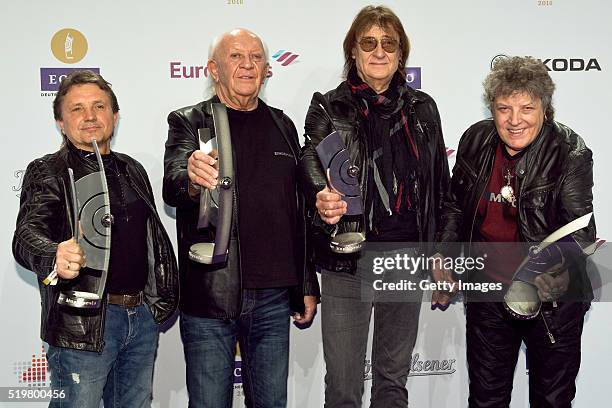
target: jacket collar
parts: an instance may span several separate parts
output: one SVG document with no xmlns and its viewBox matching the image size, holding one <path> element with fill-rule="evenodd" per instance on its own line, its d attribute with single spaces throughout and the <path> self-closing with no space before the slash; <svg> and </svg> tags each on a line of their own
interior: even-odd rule
<svg viewBox="0 0 612 408">
<path fill-rule="evenodd" d="M 349 86 L 346 81 L 342 81 L 338 86 L 330 99 L 330 103 L 338 102 L 341 103 L 352 103 L 354 100 L 352 93 Z M 421 92 L 412 88 L 409 85 L 405 84 L 406 92 L 404 97 L 409 107 L 415 104 L 424 102 L 425 99 Z"/>
<path fill-rule="evenodd" d="M 273 108 L 269 106 L 260 98 L 258 98 L 258 104 L 261 104 L 264 108 L 268 110 L 276 126 L 281 133 L 284 139 L 289 146 L 296 161 L 299 156 L 299 152 L 300 148 L 296 141 L 287 133 L 287 128 L 282 123 L 282 119 L 283 111 L 277 108 Z M 203 110 L 206 114 L 206 126 L 211 128 L 214 127 L 212 120 L 212 103 L 222 103 L 216 94 L 215 96 L 203 102 Z"/>
</svg>

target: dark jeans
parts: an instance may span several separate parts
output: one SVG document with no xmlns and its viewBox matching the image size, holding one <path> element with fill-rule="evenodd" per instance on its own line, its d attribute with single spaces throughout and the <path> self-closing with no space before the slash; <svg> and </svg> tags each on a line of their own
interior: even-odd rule
<svg viewBox="0 0 612 408">
<path fill-rule="evenodd" d="M 52 401 L 49 406 L 60 408 L 98 408 L 103 398 L 105 408 L 122 407 L 151 407 L 153 371 L 158 342 L 158 327 L 147 305 L 130 308 L 109 304 L 106 311 L 104 334 L 104 349 L 101 353 L 59 347 L 49 346 L 47 357 L 51 373 L 52 388 L 65 390 L 66 396 L 65 400 Z"/>
<path fill-rule="evenodd" d="M 373 377 L 370 407 L 382 408 L 408 407 L 408 393 L 406 387 L 413 347 L 416 341 L 422 293 L 418 290 L 418 300 L 407 301 L 385 302 L 377 301 L 379 293 L 374 291 L 370 278 L 366 277 L 368 267 L 372 274 L 372 264 L 364 265 L 360 264 L 357 274 L 353 275 L 323 270 L 322 275 L 322 293 L 321 306 L 323 349 L 326 366 L 325 385 L 325 408 L 353 408 L 362 406 L 366 350 L 371 313 L 374 307 L 374 327 L 372 351 L 372 371 Z"/>
<path fill-rule="evenodd" d="M 232 404 L 236 341 L 239 342 L 242 362 L 241 371 L 247 407 L 262 408 L 286 407 L 289 345 L 289 291 L 284 289 L 244 289 L 242 295 L 242 311 L 237 319 L 219 319 L 196 317 L 181 313 L 180 328 L 186 362 L 186 374 L 190 408 L 230 408 Z"/>
<path fill-rule="evenodd" d="M 575 379 L 579 370 L 581 355 L 581 337 L 585 314 L 589 304 L 581 303 L 560 303 L 555 309 L 549 304 L 544 304 L 541 314 L 532 321 L 520 321 L 513 318 L 505 311 L 502 303 L 473 302 L 466 305 L 466 339 L 469 380 L 469 408 L 500 408 L 509 407 L 516 363 L 522 340 L 527 348 L 527 360 L 529 371 L 529 399 L 531 408 L 570 408 L 575 395 Z M 544 319 L 556 342 L 552 343 L 543 319 Z"/>
</svg>

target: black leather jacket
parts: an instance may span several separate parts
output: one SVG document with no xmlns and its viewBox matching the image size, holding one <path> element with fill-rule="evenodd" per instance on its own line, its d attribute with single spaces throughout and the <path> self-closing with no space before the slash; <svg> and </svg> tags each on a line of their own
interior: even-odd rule
<svg viewBox="0 0 612 408">
<path fill-rule="evenodd" d="M 68 168 L 73 168 L 76 180 L 88 173 L 98 170 L 96 163 L 85 159 L 69 141 L 58 151 L 35 160 L 28 165 L 24 178 L 20 201 L 20 207 L 12 246 L 14 256 L 19 264 L 37 274 L 41 298 L 41 338 L 51 345 L 100 352 L 104 346 L 103 336 L 106 301 L 98 310 L 83 313 L 58 305 L 57 300 L 64 282 L 61 278 L 57 285 L 46 286 L 41 282 L 54 268 L 57 245 L 72 237 L 70 209 L 65 207 L 70 195 Z M 117 159 L 125 163 L 130 185 L 150 208 L 151 214 L 148 222 L 147 237 L 149 252 L 149 276 L 144 292 L 146 301 L 156 321 L 160 323 L 171 317 L 178 304 L 179 291 L 178 272 L 171 242 L 156 211 L 153 194 L 147 174 L 141 164 L 127 155 L 113 152 Z"/>
<path fill-rule="evenodd" d="M 314 96 L 305 121 L 305 144 L 302 150 L 300 169 L 300 181 L 306 195 L 309 211 L 309 252 L 311 261 L 318 266 L 332 271 L 355 273 L 357 255 L 338 254 L 331 251 L 329 247 L 330 235 L 334 228 L 324 223 L 315 208 L 316 194 L 326 186 L 326 177 L 315 149 L 319 142 L 335 129 L 339 132 L 347 148 L 352 165 L 358 165 L 362 197 L 366 197 L 366 189 L 373 187 L 367 185 L 368 175 L 368 150 L 357 98 L 354 98 L 346 82 L 342 82 L 336 89 L 330 91 L 324 95 L 330 111 L 326 114 Z M 420 155 L 421 170 L 415 186 L 417 199 L 417 219 L 420 241 L 424 243 L 422 248 L 427 254 L 432 248 L 438 223 L 442 199 L 447 190 L 450 176 L 439 114 L 434 100 L 424 92 L 408 88 L 404 105 L 409 119 L 409 126 Z M 361 223 L 353 217 L 342 217 L 338 224 L 338 233 L 362 230 Z"/>
<path fill-rule="evenodd" d="M 168 117 L 169 128 L 164 160 L 163 199 L 169 205 L 176 208 L 176 219 L 182 294 L 180 309 L 187 314 L 203 317 L 216 318 L 234 318 L 239 315 L 241 308 L 242 278 L 240 267 L 240 243 L 237 231 L 237 209 L 234 210 L 232 234 L 230 241 L 228 263 L 221 266 L 198 264 L 188 259 L 189 248 L 195 242 L 214 242 L 214 231 L 210 228 L 197 230 L 197 224 L 199 209 L 199 201 L 193 199 L 188 192 L 187 161 L 191 154 L 199 149 L 198 128 L 209 128 L 214 133 L 211 108 L 213 102 L 219 102 L 218 97 L 200 103 L 171 112 Z M 305 266 L 303 252 L 305 241 L 304 236 L 303 197 L 296 187 L 296 198 L 298 202 L 298 235 L 286 239 L 295 239 L 302 250 L 296 263 L 303 268 L 303 276 L 301 284 L 292 289 L 290 298 L 291 310 L 298 312 L 304 312 L 304 295 L 319 296 L 319 287 L 314 270 Z M 267 108 L 295 157 L 298 157 L 299 147 L 296 130 L 292 122 L 281 110 L 269 107 L 259 100 Z M 234 188 L 235 202 L 237 201 L 237 192 Z"/>
<path fill-rule="evenodd" d="M 566 126 L 554 121 L 546 121 L 540 133 L 527 149 L 516 165 L 517 188 L 518 228 L 521 241 L 538 243 L 555 230 L 574 219 L 593 211 L 592 201 L 593 167 L 592 154 L 581 137 Z M 487 119 L 472 125 L 463 135 L 460 141 L 450 189 L 444 203 L 441 228 L 438 235 L 439 251 L 444 254 L 449 247 L 443 244 L 450 242 L 472 242 L 474 232 L 480 228 L 483 219 L 477 214 L 477 206 L 489 179 L 499 139 L 493 120 Z M 570 292 L 582 300 L 592 300 L 592 289 L 585 271 L 585 261 L 577 260 L 577 268 L 570 268 L 571 278 Z M 595 241 L 595 223 L 593 218 L 589 226 L 572 235 L 584 248 Z"/>
</svg>

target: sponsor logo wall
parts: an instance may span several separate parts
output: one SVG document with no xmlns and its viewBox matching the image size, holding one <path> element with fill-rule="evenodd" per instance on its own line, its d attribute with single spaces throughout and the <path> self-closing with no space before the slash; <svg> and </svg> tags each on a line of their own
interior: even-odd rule
<svg viewBox="0 0 612 408">
<path fill-rule="evenodd" d="M 113 84 L 121 109 L 113 149 L 131 154 L 142 163 L 149 173 L 160 214 L 171 236 L 175 237 L 174 210 L 163 205 L 161 186 L 163 171 L 163 147 L 167 132 L 166 117 L 171 110 L 200 102 L 207 92 L 208 78 L 206 64 L 209 42 L 220 33 L 237 26 L 247 27 L 262 35 L 269 49 L 270 69 L 262 97 L 273 106 L 281 107 L 293 120 L 300 135 L 313 92 L 334 89 L 341 80 L 343 64 L 342 40 L 355 14 L 367 1 L 256 2 L 251 0 L 184 1 L 179 4 L 157 1 L 149 3 L 145 17 L 140 3 L 119 3 L 110 14 L 103 6 L 59 0 L 52 3 L 37 0 L 15 4 L 3 12 L 0 40 L 3 52 L 2 143 L 1 173 L 4 177 L 4 199 L 0 204 L 4 234 L 0 235 L 0 320 L 2 324 L 2 350 L 0 354 L 0 387 L 49 385 L 49 380 L 39 334 L 40 302 L 35 275 L 15 264 L 10 251 L 24 170 L 31 160 L 57 149 L 62 141 L 52 116 L 51 102 L 62 78 L 74 69 L 93 69 Z M 557 119 L 581 134 L 594 153 L 595 173 L 594 203 L 602 253 L 610 248 L 604 243 L 612 228 L 608 174 L 612 173 L 612 163 L 606 156 L 612 147 L 606 120 L 612 108 L 608 90 L 612 88 L 611 58 L 607 39 L 612 37 L 612 27 L 608 21 L 612 4 L 594 0 L 506 2 L 440 0 L 436 2 L 386 2 L 401 17 L 411 41 L 411 52 L 405 73 L 408 84 L 433 96 L 440 110 L 450 166 L 454 165 L 459 138 L 469 125 L 490 115 L 482 101 L 482 82 L 495 58 L 504 55 L 531 55 L 544 61 L 557 87 L 554 99 Z M 468 404 L 463 305 L 455 304 L 445 312 L 431 311 L 426 302 L 421 310 L 419 339 L 414 350 L 408 386 L 412 407 L 461 408 Z M 612 336 L 609 320 L 612 307 L 604 301 L 593 304 L 584 326 L 582 367 L 577 383 L 576 407 L 607 406 L 609 382 L 605 367 L 612 365 L 607 339 Z M 310 330 L 291 329 L 289 407 L 322 407 L 325 372 L 318 315 Z M 161 336 L 154 382 L 153 408 L 187 406 L 183 354 L 177 323 Z M 527 407 L 528 393 L 525 354 L 521 352 L 515 376 L 512 408 Z M 243 399 L 240 355 L 236 355 L 234 406 L 241 406 Z M 372 370 L 370 352 L 366 354 L 364 406 L 368 406 Z M 600 270 L 597 275 L 600 294 L 611 279 Z M 502 23 L 512 18 L 511 27 Z"/>
</svg>

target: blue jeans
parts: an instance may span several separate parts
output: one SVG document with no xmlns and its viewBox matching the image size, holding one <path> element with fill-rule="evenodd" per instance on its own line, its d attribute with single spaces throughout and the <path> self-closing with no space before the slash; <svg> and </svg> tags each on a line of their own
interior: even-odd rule
<svg viewBox="0 0 612 408">
<path fill-rule="evenodd" d="M 104 348 L 100 353 L 96 352 L 49 346 L 47 357 L 51 373 L 51 385 L 53 389 L 64 389 L 67 397 L 62 401 L 52 401 L 48 407 L 98 408 L 103 399 L 105 408 L 122 407 L 150 407 L 152 396 L 152 386 L 154 362 L 158 344 L 158 327 L 147 305 L 129 308 L 108 304 L 106 312 L 104 334 Z"/>
<path fill-rule="evenodd" d="M 242 362 L 241 371 L 247 407 L 262 408 L 286 407 L 287 397 L 288 358 L 289 350 L 289 291 L 284 289 L 245 289 L 242 293 L 242 311 L 237 319 L 220 319 L 196 317 L 181 313 L 180 327 L 186 362 L 186 374 L 190 408 L 228 408 L 232 406 L 236 341 L 239 342 Z"/>
</svg>

